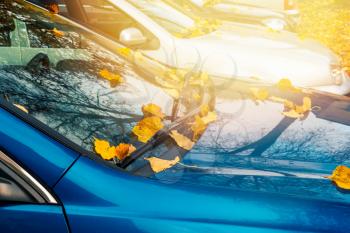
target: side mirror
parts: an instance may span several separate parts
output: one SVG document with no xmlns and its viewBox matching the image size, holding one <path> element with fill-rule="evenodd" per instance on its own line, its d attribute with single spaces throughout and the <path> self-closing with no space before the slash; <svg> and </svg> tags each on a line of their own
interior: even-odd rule
<svg viewBox="0 0 350 233">
<path fill-rule="evenodd" d="M 131 28 L 127 28 L 121 31 L 119 37 L 119 41 L 123 44 L 127 46 L 132 46 L 144 44 L 147 40 L 147 39 L 139 29 L 132 27 Z"/>
</svg>

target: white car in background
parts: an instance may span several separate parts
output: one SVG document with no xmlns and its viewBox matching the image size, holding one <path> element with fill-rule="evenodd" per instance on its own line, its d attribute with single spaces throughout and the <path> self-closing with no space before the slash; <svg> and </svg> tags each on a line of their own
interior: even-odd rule
<svg viewBox="0 0 350 233">
<path fill-rule="evenodd" d="M 173 68 L 190 69 L 199 65 L 200 70 L 207 73 L 216 80 L 230 80 L 259 81 L 271 84 L 276 83 L 283 78 L 288 78 L 297 86 L 317 89 L 341 95 L 350 93 L 350 79 L 340 65 L 340 59 L 327 48 L 314 41 L 308 40 L 301 41 L 296 34 L 284 31 L 278 32 L 272 32 L 263 27 L 237 24 L 232 23 L 213 26 L 198 16 L 185 13 L 181 9 L 160 0 L 70 0 L 66 4 L 63 14 L 91 28 L 97 32 L 134 50 L 140 51 L 144 55 L 154 60 Z M 81 13 L 75 5 L 74 10 L 70 10 L 70 3 L 79 2 Z M 203 31 L 198 35 L 198 29 Z"/>
<path fill-rule="evenodd" d="M 206 0 L 176 0 L 178 1 L 166 0 L 172 2 L 187 11 L 190 11 L 200 15 L 204 18 L 214 18 L 219 20 L 232 22 L 246 24 L 251 24 L 256 25 L 265 26 L 277 31 L 286 30 L 293 32 L 295 32 L 297 28 L 298 22 L 297 24 L 298 18 L 296 15 L 290 15 L 282 11 L 274 10 L 267 8 L 260 7 L 252 5 L 235 3 L 237 2 L 234 0 L 225 0 L 209 2 Z"/>
</svg>

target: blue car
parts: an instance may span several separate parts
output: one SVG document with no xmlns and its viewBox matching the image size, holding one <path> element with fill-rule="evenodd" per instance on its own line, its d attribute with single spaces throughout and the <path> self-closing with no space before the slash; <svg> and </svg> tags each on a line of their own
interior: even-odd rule
<svg viewBox="0 0 350 233">
<path fill-rule="evenodd" d="M 251 86 L 236 81 L 215 90 L 209 85 L 185 85 L 177 99 L 171 90 L 170 80 L 153 76 L 151 72 L 109 51 L 117 45 L 104 41 L 96 34 L 59 16 L 21 1 L 0 1 L 0 232 L 12 233 L 27 232 L 43 233 L 150 232 L 154 233 L 205 232 L 229 233 L 350 232 L 350 194 L 339 188 L 326 178 L 339 164 L 350 166 L 350 99 L 346 97 L 323 94 L 318 92 L 282 91 L 276 87 L 266 87 L 271 95 L 299 102 L 307 95 L 312 101 L 313 108 L 299 119 L 283 115 L 283 104 L 278 103 L 277 98 L 260 101 L 251 96 Z M 182 149 L 169 135 L 169 130 L 175 130 L 190 137 L 191 122 L 204 104 L 216 109 L 217 120 L 207 127 L 191 150 Z M 146 143 L 139 142 L 132 132 L 133 127 L 143 118 L 142 106 L 151 103 L 159 105 L 165 114 L 164 121 L 165 127 Z M 95 151 L 94 142 L 97 138 L 115 145 L 122 143 L 134 144 L 136 150 L 123 161 L 102 159 Z M 147 159 L 151 157 L 167 160 L 180 159 L 175 165 L 161 172 L 155 172 Z M 112 77 L 118 77 L 119 83 L 114 83 Z"/>
</svg>

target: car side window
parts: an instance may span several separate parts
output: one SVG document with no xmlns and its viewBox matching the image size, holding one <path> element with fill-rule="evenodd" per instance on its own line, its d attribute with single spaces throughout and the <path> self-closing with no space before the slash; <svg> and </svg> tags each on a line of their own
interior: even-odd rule
<svg viewBox="0 0 350 233">
<path fill-rule="evenodd" d="M 147 30 L 128 15 L 114 6 L 110 3 L 104 0 L 81 0 L 82 8 L 85 14 L 88 25 L 106 34 L 113 39 L 121 43 L 120 36 L 123 30 L 130 28 L 136 28 L 140 30 L 145 36 L 148 39 L 146 43 L 139 46 L 135 46 L 134 48 L 149 49 L 155 49 L 159 48 L 159 42 L 152 33 Z"/>
<path fill-rule="evenodd" d="M 34 198 L 31 196 L 23 186 L 23 181 L 10 169 L 2 162 L 0 160 L 0 202 L 34 202 Z"/>
</svg>

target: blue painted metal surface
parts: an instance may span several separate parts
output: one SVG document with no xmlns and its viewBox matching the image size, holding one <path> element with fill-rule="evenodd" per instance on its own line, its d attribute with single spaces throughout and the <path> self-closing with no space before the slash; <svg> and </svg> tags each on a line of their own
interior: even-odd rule
<svg viewBox="0 0 350 233">
<path fill-rule="evenodd" d="M 328 201 L 268 193 L 243 191 L 232 189 L 228 187 L 213 187 L 193 184 L 187 185 L 182 183 L 166 184 L 149 179 L 132 176 L 101 164 L 97 163 L 86 157 L 81 157 L 54 189 L 65 205 L 71 228 L 73 232 L 109 232 L 113 231 L 130 232 L 263 232 L 295 232 L 299 231 L 312 232 L 350 232 L 350 227 L 347 222 L 350 217 L 350 205 L 342 202 Z"/>
<path fill-rule="evenodd" d="M 25 232 L 32 233 L 68 233 L 68 228 L 63 214 L 62 207 L 54 205 L 43 205 L 21 204 L 13 205 L 0 205 L 0 225 L 1 227 L 0 232 L 13 233 L 21 233 Z"/>
<path fill-rule="evenodd" d="M 0 108 L 0 121 L 1 125 L 0 130 L 0 148 L 2 149 L 25 167 L 29 169 L 32 173 L 43 180 L 47 185 L 52 187 L 58 180 L 64 172 L 75 160 L 78 156 L 78 154 L 64 147 L 57 142 L 25 123 L 8 112 Z"/>
</svg>

